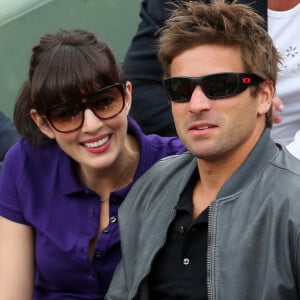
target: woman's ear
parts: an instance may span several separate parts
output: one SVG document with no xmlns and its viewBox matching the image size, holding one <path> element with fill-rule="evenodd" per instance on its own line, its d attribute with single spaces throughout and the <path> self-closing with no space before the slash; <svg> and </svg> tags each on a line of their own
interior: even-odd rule
<svg viewBox="0 0 300 300">
<path fill-rule="evenodd" d="M 128 115 L 131 107 L 132 101 L 132 85 L 130 81 L 126 81 L 125 88 L 125 110 Z"/>
<path fill-rule="evenodd" d="M 267 113 L 270 109 L 273 103 L 273 101 L 275 90 L 274 85 L 272 81 L 266 81 L 262 83 L 261 82 L 259 89 L 257 97 L 257 111 L 259 115 L 262 115 Z"/>
<path fill-rule="evenodd" d="M 46 135 L 49 139 L 55 139 L 55 135 L 52 128 L 49 125 L 45 117 L 40 116 L 36 110 L 31 108 L 30 115 L 32 119 L 35 123 L 41 132 Z"/>
</svg>

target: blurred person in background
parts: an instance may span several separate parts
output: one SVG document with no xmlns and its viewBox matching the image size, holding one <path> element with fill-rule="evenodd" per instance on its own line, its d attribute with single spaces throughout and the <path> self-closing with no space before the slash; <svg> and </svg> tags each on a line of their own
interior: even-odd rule
<svg viewBox="0 0 300 300">
<path fill-rule="evenodd" d="M 277 95 L 283 100 L 284 108 L 280 116 L 282 120 L 279 124 L 274 124 L 271 134 L 273 138 L 277 141 L 287 145 L 287 149 L 295 156 L 300 159 L 300 40 L 298 32 L 300 25 L 300 0 L 268 0 L 268 12 L 269 32 L 272 37 L 274 42 L 281 54 L 283 62 L 279 67 L 280 68 L 278 82 L 276 88 Z"/>
<path fill-rule="evenodd" d="M 274 43 L 281 55 L 282 61 L 279 65 L 278 81 L 276 87 L 276 94 L 283 102 L 284 108 L 280 115 L 282 119 L 281 123 L 274 124 L 271 134 L 272 138 L 277 142 L 286 145 L 292 142 L 296 133 L 300 128 L 300 38 L 298 33 L 300 26 L 300 0 L 268 0 L 268 32 L 273 39 Z"/>
<path fill-rule="evenodd" d="M 0 112 L 0 171 L 1 173 L 2 163 L 6 153 L 11 146 L 16 143 L 16 142 L 19 138 L 19 135 L 12 121 L 1 111 Z"/>
</svg>

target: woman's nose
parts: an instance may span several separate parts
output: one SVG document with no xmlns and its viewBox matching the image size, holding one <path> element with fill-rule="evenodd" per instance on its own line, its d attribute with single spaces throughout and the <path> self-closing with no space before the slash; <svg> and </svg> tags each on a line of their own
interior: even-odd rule
<svg viewBox="0 0 300 300">
<path fill-rule="evenodd" d="M 91 109 L 87 108 L 84 112 L 84 120 L 82 128 L 82 131 L 87 132 L 95 131 L 102 127 L 103 125 L 103 123 L 101 119 L 99 119 Z"/>
</svg>

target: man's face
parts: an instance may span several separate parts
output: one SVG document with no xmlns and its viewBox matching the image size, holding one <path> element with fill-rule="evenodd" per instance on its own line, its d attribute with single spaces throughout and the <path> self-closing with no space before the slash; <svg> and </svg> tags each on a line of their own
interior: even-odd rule
<svg viewBox="0 0 300 300">
<path fill-rule="evenodd" d="M 249 151 L 256 143 L 260 136 L 265 126 L 265 114 L 270 106 L 271 98 L 263 92 L 259 92 L 257 97 L 251 96 L 249 87 L 239 94 L 229 97 L 221 99 L 211 99 L 206 96 L 199 85 L 196 85 L 189 102 L 178 103 L 171 101 L 173 115 L 177 131 L 180 138 L 191 153 L 200 159 L 209 160 L 215 160 L 236 153 L 243 155 Z M 240 48 L 216 45 L 202 45 L 185 51 L 173 59 L 170 70 L 171 77 L 179 76 L 198 77 L 216 73 L 231 72 L 236 72 L 240 73 L 245 72 L 242 62 Z"/>
</svg>

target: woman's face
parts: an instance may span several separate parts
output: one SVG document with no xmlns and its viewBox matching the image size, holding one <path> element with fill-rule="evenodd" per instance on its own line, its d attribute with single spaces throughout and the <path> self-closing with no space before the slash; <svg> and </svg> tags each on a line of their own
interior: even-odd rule
<svg viewBox="0 0 300 300">
<path fill-rule="evenodd" d="M 43 133 L 51 139 L 55 139 L 60 148 L 65 152 L 83 168 L 104 169 L 109 167 L 120 157 L 126 141 L 128 123 L 127 118 L 131 104 L 131 91 L 132 87 L 130 82 L 127 82 L 125 89 L 125 104 L 123 109 L 118 115 L 104 121 L 96 116 L 97 111 L 87 107 L 82 113 L 84 117 L 84 120 L 80 128 L 71 132 L 65 133 L 57 131 L 54 127 L 56 125 L 59 130 L 60 123 L 50 122 L 45 123 L 42 117 L 38 115 L 36 111 L 32 111 L 31 115 L 33 119 Z M 105 114 L 105 109 L 102 108 L 101 114 Z M 116 97 L 122 97 L 121 91 Z"/>
</svg>

